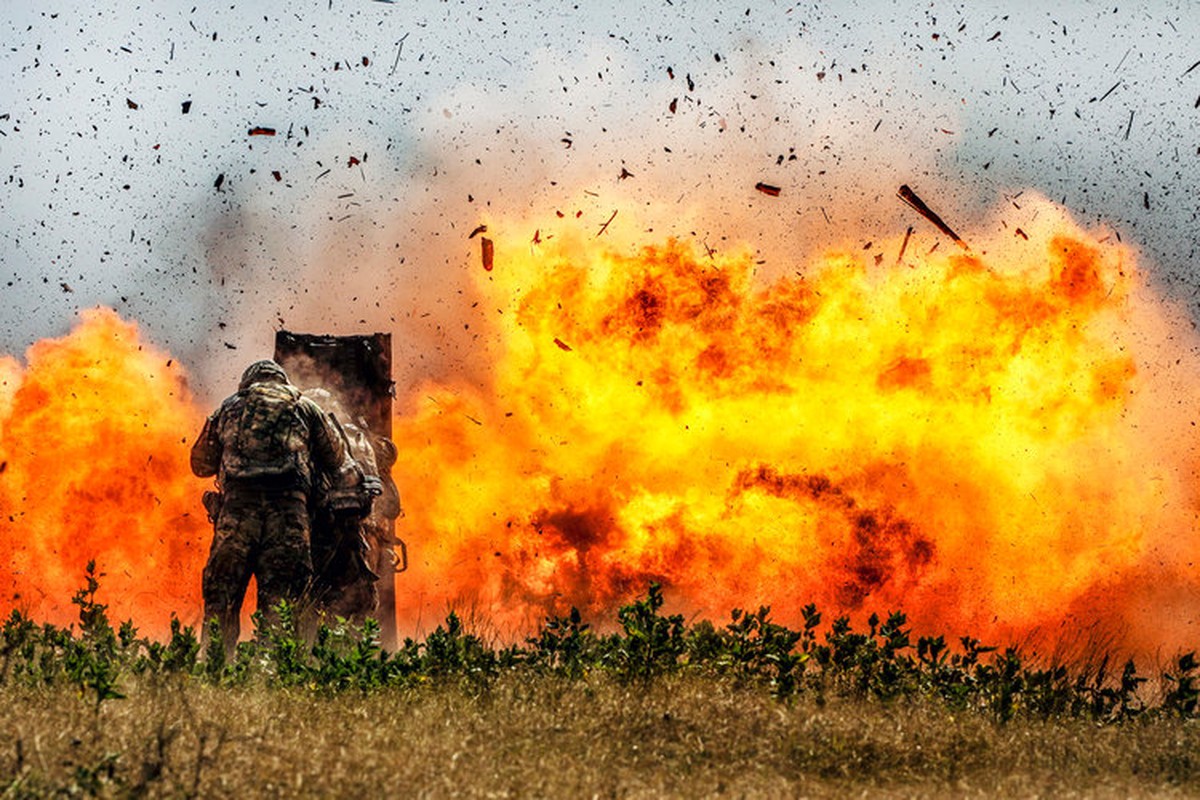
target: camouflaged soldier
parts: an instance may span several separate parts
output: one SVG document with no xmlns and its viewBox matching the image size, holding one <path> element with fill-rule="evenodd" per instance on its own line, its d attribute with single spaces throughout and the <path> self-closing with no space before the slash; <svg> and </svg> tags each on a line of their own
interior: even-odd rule
<svg viewBox="0 0 1200 800">
<path fill-rule="evenodd" d="M 319 484 L 317 510 L 314 519 L 313 541 L 315 599 L 323 612 L 359 623 L 377 612 L 379 596 L 377 585 L 382 576 L 389 578 L 395 573 L 394 558 L 386 532 L 388 515 L 394 519 L 398 511 L 398 495 L 389 474 L 382 474 L 376 455 L 376 445 L 364 421 L 353 422 L 335 397 L 325 389 L 315 388 L 304 392 L 329 414 L 344 439 L 348 456 L 341 469 Z"/>
<path fill-rule="evenodd" d="M 238 639 L 241 604 L 251 575 L 256 578 L 258 607 L 270 621 L 271 608 L 281 600 L 296 601 L 305 590 L 312 573 L 309 498 L 315 479 L 325 472 L 338 470 L 345 458 L 345 444 L 325 413 L 290 383 L 284 370 L 272 360 L 261 360 L 251 365 L 242 376 L 237 393 L 227 399 L 207 421 L 191 453 L 191 468 L 198 477 L 217 476 L 220 502 L 209 508 L 215 523 L 214 539 L 202 581 L 205 621 L 218 620 L 227 656 L 232 653 Z"/>
</svg>

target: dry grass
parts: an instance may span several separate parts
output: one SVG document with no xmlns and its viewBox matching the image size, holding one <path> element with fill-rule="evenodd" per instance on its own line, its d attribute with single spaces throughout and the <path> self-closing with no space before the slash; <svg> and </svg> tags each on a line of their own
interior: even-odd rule
<svg viewBox="0 0 1200 800">
<path fill-rule="evenodd" d="M 881 704 L 835 699 L 822 707 L 806 696 L 784 704 L 755 689 L 698 677 L 668 677 L 643 687 L 596 678 L 573 682 L 524 676 L 503 678 L 488 691 L 474 693 L 445 685 L 328 697 L 303 690 L 218 688 L 183 679 L 141 679 L 128 686 L 128 698 L 106 702 L 99 710 L 73 690 L 0 688 L 0 729 L 10 733 L 0 741 L 0 797 L 82 794 L 188 797 L 336 796 L 475 797 L 634 797 L 969 796 L 1133 797 L 1200 794 L 1200 727 L 1198 722 L 1163 718 L 1106 726 L 1076 720 L 998 724 L 975 713 L 953 714 L 940 705 L 908 702 Z"/>
</svg>

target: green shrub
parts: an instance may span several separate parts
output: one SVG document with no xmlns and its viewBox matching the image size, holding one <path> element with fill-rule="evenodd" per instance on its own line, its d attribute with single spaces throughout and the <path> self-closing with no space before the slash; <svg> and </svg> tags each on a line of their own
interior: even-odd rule
<svg viewBox="0 0 1200 800">
<path fill-rule="evenodd" d="M 967 635 L 952 647 L 943 636 L 922 636 L 914 644 L 904 613 L 869 617 L 865 630 L 855 630 L 848 617 L 839 617 L 826 627 L 815 605 L 802 608 L 803 627 L 796 631 L 772 621 L 767 605 L 752 611 L 733 609 L 730 622 L 720 628 L 705 619 L 686 625 L 681 615 L 665 615 L 663 586 L 651 582 L 645 595 L 619 608 L 614 632 L 599 635 L 574 607 L 565 617 L 549 617 L 525 642 L 497 649 L 466 627 L 454 611 L 422 641 L 409 639 L 391 652 L 381 647 L 379 623 L 369 620 L 359 626 L 340 619 L 306 632 L 296 608 L 284 602 L 272 609 L 268 625 L 262 613 L 253 614 L 254 634 L 227 661 L 217 628 L 206 630 L 206 645 L 174 616 L 166 643 L 143 637 L 129 620 L 114 629 L 97 595 L 100 578 L 91 562 L 72 601 L 78 607 L 79 627 L 42 626 L 14 610 L 0 628 L 0 684 L 75 686 L 98 709 L 123 697 L 122 683 L 130 676 L 168 676 L 220 685 L 259 683 L 269 687 L 300 687 L 322 693 L 365 692 L 437 682 L 456 684 L 473 693 L 486 692 L 501 673 L 527 670 L 573 682 L 604 674 L 623 682 L 648 682 L 683 670 L 731 680 L 739 687 L 766 689 L 782 699 L 810 692 L 820 702 L 829 694 L 885 703 L 909 699 L 936 699 L 951 709 L 984 713 L 1003 723 L 1018 718 L 1084 718 L 1112 724 L 1150 713 L 1190 718 L 1200 716 L 1200 661 L 1192 651 L 1179 656 L 1163 675 L 1159 704 L 1150 707 L 1141 693 L 1146 681 L 1130 659 L 1117 674 L 1104 657 L 1093 665 L 1040 664 L 1013 648 L 999 650 Z"/>
</svg>

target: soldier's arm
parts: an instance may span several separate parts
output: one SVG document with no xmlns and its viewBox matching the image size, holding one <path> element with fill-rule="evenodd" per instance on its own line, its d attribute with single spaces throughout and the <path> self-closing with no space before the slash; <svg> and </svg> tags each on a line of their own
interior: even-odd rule
<svg viewBox="0 0 1200 800">
<path fill-rule="evenodd" d="M 302 398 L 302 406 L 309 425 L 311 454 L 317 468 L 322 471 L 332 473 L 338 470 L 346 457 L 347 453 L 343 437 L 333 425 L 326 413 L 318 406 L 306 398 Z"/>
<path fill-rule="evenodd" d="M 210 477 L 216 475 L 219 470 L 222 452 L 221 442 L 218 434 L 217 413 L 207 418 L 202 430 L 191 451 L 190 459 L 192 472 L 199 477 Z"/>
</svg>

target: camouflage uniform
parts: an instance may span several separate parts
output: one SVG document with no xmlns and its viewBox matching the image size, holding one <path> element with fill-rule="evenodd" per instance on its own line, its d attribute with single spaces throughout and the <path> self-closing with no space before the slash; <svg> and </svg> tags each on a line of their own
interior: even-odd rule
<svg viewBox="0 0 1200 800">
<path fill-rule="evenodd" d="M 379 598 L 378 583 L 381 577 L 390 580 L 395 570 L 387 521 L 399 515 L 398 493 L 388 471 L 395 458 L 395 448 L 388 439 L 371 435 L 364 423 L 338 422 L 346 443 L 347 464 L 323 486 L 323 497 L 314 522 L 313 543 L 316 595 L 319 606 L 328 613 L 360 622 L 377 611 Z M 344 420 L 347 416 L 333 396 L 321 388 L 306 392 L 336 419 Z M 379 455 L 390 457 L 382 469 L 376 458 L 384 443 L 391 449 Z"/>
<path fill-rule="evenodd" d="M 294 601 L 301 597 L 311 576 L 309 496 L 315 475 L 341 466 L 346 455 L 344 443 L 323 411 L 289 382 L 285 371 L 273 361 L 263 360 L 252 365 L 245 371 L 236 394 L 228 398 L 206 422 L 191 454 L 192 471 L 199 477 L 217 476 L 223 499 L 216 516 L 214 539 L 202 581 L 205 620 L 218 619 L 227 653 L 231 653 L 238 640 L 241 604 L 251 575 L 256 577 L 258 606 L 270 619 L 271 608 L 282 599 Z"/>
</svg>

